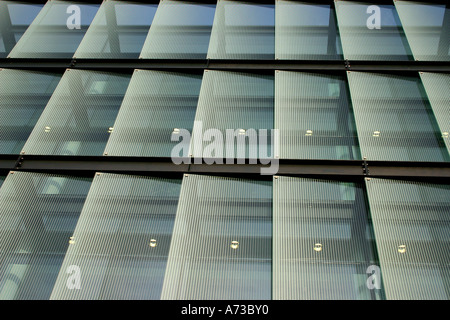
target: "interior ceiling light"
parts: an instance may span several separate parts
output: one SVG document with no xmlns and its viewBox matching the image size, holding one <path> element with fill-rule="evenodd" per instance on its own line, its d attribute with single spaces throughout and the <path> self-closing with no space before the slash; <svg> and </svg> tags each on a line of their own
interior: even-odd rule
<svg viewBox="0 0 450 320">
<path fill-rule="evenodd" d="M 312 136 L 313 132 L 312 130 L 306 130 L 306 134 L 304 135 L 308 136 Z"/>
<path fill-rule="evenodd" d="M 317 243 L 314 245 L 314 249 L 317 253 L 318 252 L 322 251 L 322 245 L 321 243 Z"/>
<path fill-rule="evenodd" d="M 406 251 L 406 245 L 399 245 L 398 248 L 398 252 L 401 253 L 405 253 Z"/>
<path fill-rule="evenodd" d="M 232 241 L 231 244 L 231 248 L 236 250 L 237 249 L 239 248 L 239 242 L 237 241 Z"/>
<path fill-rule="evenodd" d="M 156 239 L 151 239 L 149 245 L 151 247 L 156 247 L 157 246 L 157 242 Z"/>
</svg>

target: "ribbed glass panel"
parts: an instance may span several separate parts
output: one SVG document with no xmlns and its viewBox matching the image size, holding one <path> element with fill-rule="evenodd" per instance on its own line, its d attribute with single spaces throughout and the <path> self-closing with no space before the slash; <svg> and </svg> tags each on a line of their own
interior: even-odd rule
<svg viewBox="0 0 450 320">
<path fill-rule="evenodd" d="M 341 160 L 360 159 L 360 154 L 354 121 L 354 117 L 349 98 L 347 84 L 343 77 L 330 75 L 298 72 L 276 71 L 275 76 L 275 128 L 280 130 L 280 159 L 328 159 Z"/>
<path fill-rule="evenodd" d="M 420 72 L 420 76 L 433 111 L 436 120 L 439 126 L 443 140 L 448 151 L 450 154 L 450 82 L 450 74 Z"/>
<path fill-rule="evenodd" d="M 410 45 L 412 51 L 414 55 L 415 59 L 423 61 L 450 61 L 450 7 L 443 4 L 435 4 L 427 2 L 405 1 L 398 0 L 394 2 Z"/>
<path fill-rule="evenodd" d="M 68 69 L 63 76 L 32 132 L 23 149 L 25 154 L 77 155 L 102 155 L 127 88 L 130 79 L 130 75 L 122 75 L 110 73 Z"/>
<path fill-rule="evenodd" d="M 12 58 L 71 58 L 74 54 L 96 13 L 98 9 L 99 5 L 56 0 L 52 0 L 47 2 L 33 22 L 26 31 L 11 52 L 9 56 Z M 77 29 L 78 18 L 77 11 L 79 9 L 80 29 Z M 77 9 L 70 6 L 76 6 Z"/>
<path fill-rule="evenodd" d="M 207 54 L 215 12 L 215 5 L 184 1 L 166 0 L 162 0 L 159 5 L 142 51 L 141 58 L 158 59 L 205 59 Z"/>
<path fill-rule="evenodd" d="M 336 11 L 340 35 L 342 43 L 344 58 L 356 60 L 413 60 L 412 53 L 405 36 L 396 10 L 394 5 L 375 5 L 372 3 L 339 0 L 335 2 Z M 373 6 L 377 7 L 378 12 L 371 10 Z M 380 29 L 376 29 L 378 21 Z"/>
<path fill-rule="evenodd" d="M 91 179 L 37 173 L 15 172 L 9 174 L 0 189 L 0 300 L 45 300 L 49 298 L 61 267 L 67 249 L 81 211 L 91 183 Z"/>
<path fill-rule="evenodd" d="M 207 57 L 213 59 L 274 59 L 275 47 L 275 5 L 259 4 L 252 2 L 225 0 L 218 0 L 215 15 Z"/>
<path fill-rule="evenodd" d="M 361 152 L 361 156 L 371 160 L 408 161 L 449 161 L 449 156 L 442 139 L 440 131 L 435 119 L 419 77 L 410 77 L 393 75 L 357 72 L 347 72 Z"/>
<path fill-rule="evenodd" d="M 362 186 L 358 184 L 314 179 L 278 176 L 273 179 L 273 298 L 281 300 L 340 300 L 373 299 L 380 298 L 378 290 L 372 290 L 367 287 L 367 268 L 375 263 L 376 259 L 373 247 L 373 233 L 368 218 Z"/>
<path fill-rule="evenodd" d="M 268 181 L 257 181 L 219 177 L 189 175 L 184 177 L 180 196 L 161 299 L 242 300 L 262 300 L 271 299 L 272 255 L 272 183 Z"/>
<path fill-rule="evenodd" d="M 74 57 L 79 58 L 138 58 L 143 46 L 155 13 L 157 6 L 129 1 L 116 1 L 108 0 L 103 2 L 80 45 L 75 53 Z"/>
<path fill-rule="evenodd" d="M 342 49 L 338 33 L 334 8 L 326 4 L 319 4 L 297 1 L 278 0 L 276 3 L 275 28 L 275 59 L 324 60 L 342 59 Z"/>
<path fill-rule="evenodd" d="M 171 151 L 176 144 L 171 140 L 174 129 L 185 129 L 192 132 L 202 79 L 201 75 L 159 71 L 136 70 L 132 78 L 109 139 L 105 151 L 108 155 L 125 156 L 149 156 L 171 157 Z M 183 154 L 182 157 L 188 157 L 188 154 Z"/>
<path fill-rule="evenodd" d="M 195 119 L 198 128 L 194 127 L 192 135 L 190 153 L 195 157 L 210 156 L 212 158 L 258 158 L 251 155 L 259 154 L 260 142 L 263 138 L 267 143 L 267 150 L 262 150 L 263 159 L 271 156 L 270 146 L 271 142 L 270 131 L 273 127 L 274 117 L 274 77 L 269 75 L 259 75 L 246 73 L 223 71 L 205 70 Z M 266 129 L 268 137 L 261 138 L 260 129 Z M 208 131 L 213 134 L 219 131 L 219 135 L 215 135 L 215 139 L 204 133 Z M 240 142 L 242 137 L 245 141 L 245 146 Z M 252 135 L 253 129 L 256 134 Z M 227 134 L 227 129 L 231 134 Z M 256 141 L 256 137 L 261 140 Z M 209 152 L 214 149 L 214 152 Z"/>
<path fill-rule="evenodd" d="M 366 184 L 370 206 L 380 263 L 384 289 L 387 299 L 426 300 L 450 299 L 450 185 L 442 185 L 417 182 L 377 179 L 371 178 Z"/>
<path fill-rule="evenodd" d="M 5 176 L 0 176 L 0 188 L 3 183 L 5 179 Z"/>
<path fill-rule="evenodd" d="M 19 154 L 28 138 L 58 83 L 61 77 L 59 74 L 54 74 L 30 71 L 4 69 L 0 69 L 0 154 Z"/>
<path fill-rule="evenodd" d="M 97 299 L 101 300 L 122 299 L 130 300 L 146 299 L 160 299 L 177 207 L 181 186 L 181 179 L 169 179 L 98 173 L 95 177 L 73 235 L 73 242 L 69 247 L 50 299 L 77 299 L 88 300 Z M 71 289 L 66 286 L 70 276 L 65 270 L 70 266 L 77 266 L 80 272 L 79 289 Z"/>
<path fill-rule="evenodd" d="M 31 24 L 42 8 L 44 4 L 35 4 L 25 3 L 18 1 L 0 1 L 0 58 L 5 58 L 10 52 L 16 44 L 30 24 Z"/>
</svg>

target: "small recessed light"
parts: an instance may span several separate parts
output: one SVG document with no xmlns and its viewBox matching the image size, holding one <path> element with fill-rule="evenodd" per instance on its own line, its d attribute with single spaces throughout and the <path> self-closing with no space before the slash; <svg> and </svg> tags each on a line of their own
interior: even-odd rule
<svg viewBox="0 0 450 320">
<path fill-rule="evenodd" d="M 237 241 L 233 241 L 232 240 L 231 245 L 230 247 L 235 250 L 239 248 L 239 242 Z"/>
<path fill-rule="evenodd" d="M 151 239 L 149 245 L 151 247 L 156 247 L 157 245 L 157 241 L 155 239 Z"/>
<path fill-rule="evenodd" d="M 75 244 L 75 241 L 73 236 L 69 238 L 69 244 Z"/>
<path fill-rule="evenodd" d="M 380 131 L 374 131 L 373 134 L 374 137 L 379 137 L 380 135 Z"/>
<path fill-rule="evenodd" d="M 322 251 L 322 245 L 321 243 L 317 243 L 314 245 L 314 249 L 317 253 L 318 252 Z"/>
<path fill-rule="evenodd" d="M 246 134 L 246 130 L 242 129 L 239 129 L 239 134 L 241 135 L 245 135 Z"/>
<path fill-rule="evenodd" d="M 306 134 L 304 135 L 308 136 L 312 136 L 313 132 L 312 130 L 306 130 Z"/>
<path fill-rule="evenodd" d="M 45 132 L 50 132 L 51 128 L 52 127 L 46 126 L 44 129 Z"/>
<path fill-rule="evenodd" d="M 398 248 L 398 252 L 401 253 L 405 253 L 406 251 L 406 245 L 399 245 Z"/>
<path fill-rule="evenodd" d="M 113 127 L 109 127 L 108 129 L 108 133 L 112 133 L 114 129 Z"/>
<path fill-rule="evenodd" d="M 442 135 L 443 138 L 448 138 L 449 136 L 449 132 L 443 132 Z"/>
<path fill-rule="evenodd" d="M 180 133 L 180 129 L 176 128 L 174 128 L 172 134 L 179 134 Z"/>
</svg>

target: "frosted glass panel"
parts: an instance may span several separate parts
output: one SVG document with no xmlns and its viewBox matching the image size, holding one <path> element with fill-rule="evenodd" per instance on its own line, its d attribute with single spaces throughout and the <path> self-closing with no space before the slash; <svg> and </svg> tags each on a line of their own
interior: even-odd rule
<svg viewBox="0 0 450 320">
<path fill-rule="evenodd" d="M 181 180 L 98 173 L 94 178 L 93 183 L 72 237 L 72 242 L 68 249 L 50 299 L 91 300 L 139 300 L 160 299 L 161 291 L 164 278 L 181 184 Z M 67 287 L 70 275 L 64 271 L 73 264 L 80 269 L 80 288 L 75 290 Z"/>
<path fill-rule="evenodd" d="M 422 61 L 450 61 L 450 8 L 444 4 L 433 4 L 432 2 L 400 1 L 398 0 L 394 2 L 407 37 L 412 51 L 414 55 L 415 59 Z"/>
<path fill-rule="evenodd" d="M 19 154 L 40 116 L 57 85 L 62 75 L 48 73 L 20 70 L 0 69 L 0 154 Z"/>
<path fill-rule="evenodd" d="M 266 5 L 250 2 L 226 0 L 220 0 L 217 4 L 209 48 L 207 57 L 213 59 L 274 59 L 275 45 L 275 5 Z"/>
<path fill-rule="evenodd" d="M 91 183 L 91 179 L 37 173 L 15 172 L 9 174 L 0 189 L 0 300 L 45 300 L 49 298 L 62 264 L 69 242 L 76 225 Z"/>
<path fill-rule="evenodd" d="M 448 300 L 450 296 L 450 218 L 450 186 L 406 181 L 375 179 L 366 180 L 366 185 L 380 262 L 384 289 L 387 299 L 396 300 L 402 299 L 409 300 Z"/>
<path fill-rule="evenodd" d="M 44 4 L 33 4 L 16 1 L 0 1 L 0 58 L 5 58 L 10 52 L 28 27 L 32 22 L 42 8 Z"/>
<path fill-rule="evenodd" d="M 280 159 L 325 159 L 344 160 L 361 159 L 356 134 L 353 111 L 349 100 L 347 83 L 343 77 L 321 74 L 284 71 L 276 71 L 275 76 L 275 128 L 280 130 Z"/>
<path fill-rule="evenodd" d="M 367 287 L 367 268 L 377 262 L 375 254 L 362 186 L 357 184 L 313 179 L 278 176 L 273 181 L 273 298 L 281 300 L 367 300 L 380 298 L 380 290 L 372 290 Z"/>
<path fill-rule="evenodd" d="M 157 6 L 128 1 L 104 1 L 97 13 L 80 45 L 75 53 L 74 57 L 81 58 L 138 58 L 154 16 Z"/>
<path fill-rule="evenodd" d="M 81 155 L 102 155 L 130 80 L 130 76 L 111 73 L 68 69 L 63 76 L 25 145 L 22 151 L 26 154 Z"/>
<path fill-rule="evenodd" d="M 422 84 L 419 77 L 411 77 L 383 74 L 356 72 L 348 72 L 348 78 L 362 158 L 366 156 L 368 160 L 411 161 L 425 161 L 436 162 L 449 161 L 449 156 Z"/>
<path fill-rule="evenodd" d="M 272 183 L 268 181 L 257 181 L 207 176 L 189 175 L 184 177 L 178 207 L 161 298 L 172 300 L 264 300 L 271 299 L 272 255 L 271 249 L 272 239 Z"/>
<path fill-rule="evenodd" d="M 376 5 L 370 3 L 351 1 L 340 1 L 335 2 L 339 30 L 345 59 L 362 60 L 412 60 L 413 58 L 394 5 Z"/>
<path fill-rule="evenodd" d="M 275 33 L 275 55 L 276 59 L 325 60 L 342 59 L 342 49 L 338 33 L 334 8 L 330 5 L 296 1 L 276 0 Z"/>
<path fill-rule="evenodd" d="M 36 18 L 26 31 L 20 40 L 10 53 L 10 58 L 71 58 L 82 40 L 86 32 L 98 9 L 99 5 L 64 1 L 53 0 L 47 2 Z M 77 29 L 78 19 L 76 15 L 79 9 L 79 29 Z M 72 4 L 78 9 L 73 9 Z"/>
<path fill-rule="evenodd" d="M 160 2 L 141 54 L 141 58 L 158 59 L 205 59 L 207 54 L 215 12 L 215 5 L 206 4 L 184 1 L 165 0 Z"/>
<path fill-rule="evenodd" d="M 160 71 L 135 70 L 123 102 L 114 125 L 114 130 L 111 134 L 105 150 L 109 155 L 126 156 L 143 156 L 170 157 L 172 149 L 176 146 L 177 142 L 172 141 L 172 135 L 177 141 L 179 134 L 175 129 L 192 131 L 202 79 L 201 75 Z M 188 153 L 181 156 L 188 157 Z"/>
</svg>

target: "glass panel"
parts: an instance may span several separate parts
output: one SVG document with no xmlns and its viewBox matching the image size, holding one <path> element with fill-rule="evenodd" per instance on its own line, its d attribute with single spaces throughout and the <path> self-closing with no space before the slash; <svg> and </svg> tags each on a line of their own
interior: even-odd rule
<svg viewBox="0 0 450 320">
<path fill-rule="evenodd" d="M 154 16 L 157 6 L 140 3 L 117 1 L 104 1 L 76 52 L 74 57 L 81 58 L 138 58 Z"/>
<path fill-rule="evenodd" d="M 394 2 L 410 45 L 412 51 L 416 60 L 441 61 L 450 61 L 450 7 L 443 4 L 438 4 L 409 1 L 400 1 L 398 0 Z"/>
<path fill-rule="evenodd" d="M 384 289 L 387 299 L 396 300 L 402 299 L 411 300 L 429 300 L 450 299 L 450 185 L 443 185 L 406 181 L 375 179 L 366 180 L 367 189 L 380 263 Z"/>
<path fill-rule="evenodd" d="M 217 4 L 209 48 L 207 57 L 213 59 L 274 59 L 275 45 L 275 5 L 266 5 L 249 2 L 226 0 L 219 0 Z"/>
<path fill-rule="evenodd" d="M 0 300 L 45 300 L 49 298 L 62 264 L 67 249 L 88 192 L 92 179 L 72 177 L 37 173 L 15 172 L 8 175 L 0 190 Z"/>
<path fill-rule="evenodd" d="M 98 300 L 123 299 L 127 300 L 150 299 L 160 299 L 177 207 L 181 186 L 181 180 L 98 173 L 95 177 L 73 235 L 73 243 L 69 247 L 50 299 L 93 299 Z M 71 290 L 66 286 L 69 276 L 65 271 L 70 265 L 76 265 L 81 271 L 80 290 Z"/>
<path fill-rule="evenodd" d="M 159 71 L 136 70 L 133 76 L 114 125 L 114 129 L 110 136 L 105 151 L 109 155 L 126 156 L 169 157 L 176 143 L 171 140 L 173 134 L 179 134 L 176 130 L 184 129 L 192 132 L 202 79 L 201 75 Z M 188 157 L 188 154 L 183 154 L 182 157 Z"/>
<path fill-rule="evenodd" d="M 55 74 L 18 70 L 0 69 L 0 154 L 19 154 L 34 127 L 57 85 L 62 76 Z"/>
<path fill-rule="evenodd" d="M 322 60 L 342 59 L 342 50 L 339 36 L 337 30 L 336 20 L 334 8 L 330 5 L 322 4 L 318 4 L 296 1 L 276 0 L 275 33 L 275 59 Z"/>
<path fill-rule="evenodd" d="M 273 179 L 273 268 L 273 298 L 281 300 L 340 300 L 381 299 L 380 290 L 372 290 L 366 285 L 368 268 L 376 262 L 372 232 L 369 222 L 363 190 L 361 185 L 350 183 L 313 179 L 278 176 Z"/>
<path fill-rule="evenodd" d="M 335 1 L 336 10 L 339 29 L 345 59 L 364 60 L 413 60 L 412 53 L 405 36 L 396 10 L 394 5 L 374 5 L 370 3 L 347 1 Z"/>
<path fill-rule="evenodd" d="M 23 3 L 19 1 L 0 1 L 0 58 L 5 58 L 10 52 L 16 44 L 30 24 L 31 24 L 43 6 L 42 4 L 37 4 Z"/>
<path fill-rule="evenodd" d="M 180 197 L 161 298 L 172 300 L 188 300 L 192 299 L 211 300 L 262 300 L 271 299 L 272 255 L 272 183 L 268 181 L 257 181 L 229 178 L 193 175 L 184 176 Z"/>
<path fill-rule="evenodd" d="M 342 76 L 284 71 L 276 71 L 275 76 L 275 128 L 280 130 L 280 159 L 323 159 L 346 160 L 361 159 L 354 121 L 354 117 L 348 93 L 347 83 Z"/>
<path fill-rule="evenodd" d="M 207 54 L 208 48 L 214 17 L 215 9 L 215 5 L 211 5 L 184 1 L 165 0 L 160 2 L 153 22 L 149 32 L 141 54 L 141 58 L 160 59 L 205 59 Z"/>
<path fill-rule="evenodd" d="M 102 155 L 127 88 L 130 79 L 130 75 L 122 75 L 110 73 L 68 69 L 63 76 L 55 91 L 32 132 L 23 149 L 24 154 L 82 155 Z"/>
<path fill-rule="evenodd" d="M 371 160 L 408 161 L 450 161 L 448 153 L 442 140 L 441 134 L 428 101 L 422 84 L 419 77 L 410 77 L 393 75 L 357 72 L 347 72 L 361 151 L 361 156 Z"/>
<path fill-rule="evenodd" d="M 225 158 L 229 159 L 240 158 L 267 158 L 271 156 L 271 129 L 273 129 L 274 97 L 274 76 L 222 71 L 206 70 L 204 74 L 191 142 L 190 153 L 197 158 Z M 261 129 L 267 129 L 267 136 L 262 136 Z M 261 140 L 267 143 L 267 148 L 262 148 Z"/>
<path fill-rule="evenodd" d="M 435 116 L 435 117 L 440 129 L 442 137 L 448 152 L 450 153 L 450 90 L 449 92 L 450 84 L 450 74 L 430 73 L 421 72 L 420 75 L 422 81 Z"/>
<path fill-rule="evenodd" d="M 0 176 L 0 188 L 3 183 L 5 179 L 5 176 Z"/>
<path fill-rule="evenodd" d="M 71 58 L 76 50 L 95 15 L 98 9 L 99 5 L 53 0 L 47 2 L 36 18 L 10 53 L 10 58 Z M 80 29 L 77 29 L 78 21 Z"/>
</svg>

